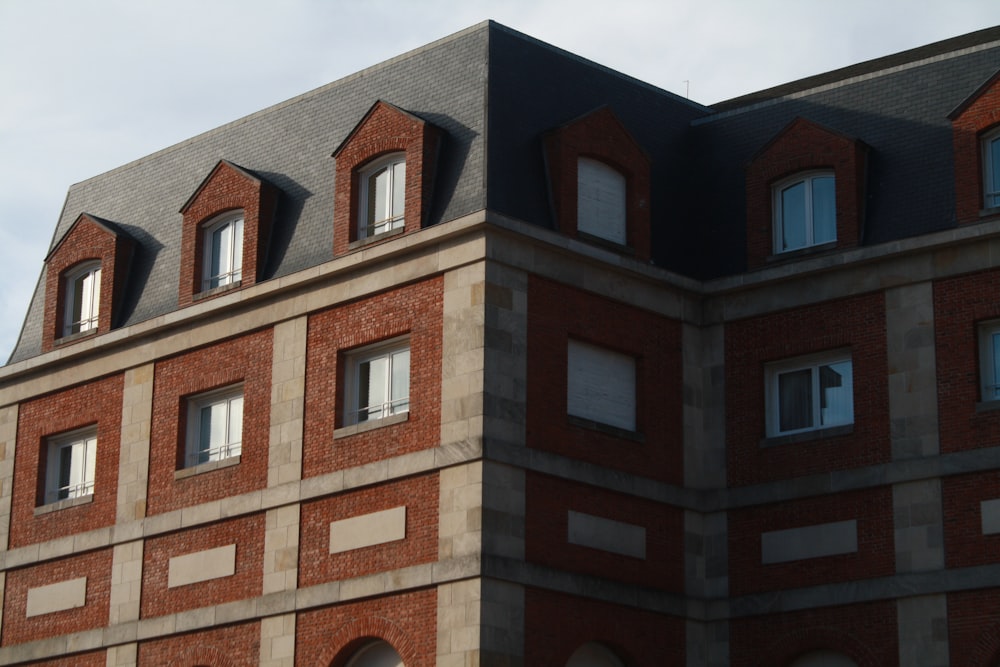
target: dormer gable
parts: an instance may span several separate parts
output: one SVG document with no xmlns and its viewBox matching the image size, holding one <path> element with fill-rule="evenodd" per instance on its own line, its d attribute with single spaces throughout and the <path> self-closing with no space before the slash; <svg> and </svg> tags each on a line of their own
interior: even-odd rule
<svg viewBox="0 0 1000 667">
<path fill-rule="evenodd" d="M 332 154 L 336 162 L 333 251 L 336 257 L 365 245 L 416 231 L 426 224 L 430 210 L 439 150 L 444 136 L 444 131 L 425 120 L 390 103 L 380 100 L 373 105 Z"/>
<path fill-rule="evenodd" d="M 543 137 L 551 199 L 557 229 L 566 235 L 631 253 L 640 259 L 648 260 L 650 256 L 650 159 L 610 108 L 602 106 L 547 132 Z M 593 206 L 594 199 L 603 199 L 605 194 L 612 201 L 609 207 Z"/>
<path fill-rule="evenodd" d="M 855 247 L 860 244 L 863 225 L 865 178 L 868 147 L 863 141 L 801 117 L 796 117 L 758 150 L 746 165 L 747 260 L 748 268 L 759 268 L 771 260 L 795 258 L 802 253 Z"/>
<path fill-rule="evenodd" d="M 983 217 L 1000 215 L 1000 70 L 998 70 L 948 115 L 952 125 L 954 160 L 956 220 L 960 223 L 978 222 Z"/>
<path fill-rule="evenodd" d="M 116 224 L 83 212 L 75 221 L 46 257 L 45 307 L 42 349 L 47 352 L 56 346 L 110 331 L 117 321 L 129 269 L 135 248 L 135 240 Z"/>
<path fill-rule="evenodd" d="M 226 160 L 220 160 L 179 210 L 183 217 L 182 228 L 180 279 L 178 302 L 182 306 L 231 289 L 253 285 L 260 280 L 266 257 L 280 192 L 278 188 L 255 173 Z M 221 227 L 228 235 L 215 234 L 215 242 L 229 244 L 224 248 L 215 248 L 216 254 L 230 261 L 239 260 L 239 265 L 235 271 L 231 265 L 224 280 L 213 280 L 208 267 L 212 265 L 213 233 Z"/>
</svg>

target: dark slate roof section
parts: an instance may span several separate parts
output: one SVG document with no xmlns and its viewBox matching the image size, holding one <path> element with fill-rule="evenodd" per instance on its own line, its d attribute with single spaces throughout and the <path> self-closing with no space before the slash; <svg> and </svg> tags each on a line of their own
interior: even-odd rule
<svg viewBox="0 0 1000 667">
<path fill-rule="evenodd" d="M 810 92 L 708 117 L 692 123 L 692 171 L 700 176 L 692 185 L 692 195 L 702 203 L 699 213 L 702 229 L 703 265 L 691 275 L 704 279 L 746 271 L 745 230 L 746 219 L 745 166 L 755 154 L 797 115 L 864 142 L 869 146 L 865 222 L 862 244 L 872 244 L 944 230 L 955 226 L 952 130 L 948 115 L 1000 68 L 1000 42 L 994 42 L 989 48 L 967 48 L 957 54 L 941 54 L 908 67 L 898 66 L 876 76 L 855 78 L 838 85 L 829 84 Z"/>
<path fill-rule="evenodd" d="M 684 142 L 691 120 L 707 115 L 708 109 L 688 100 L 498 25 L 490 41 L 488 172 L 488 209 L 544 227 L 555 228 L 549 196 L 542 140 L 544 134 L 602 106 L 608 106 L 652 160 L 652 237 L 654 262 L 673 268 L 677 267 L 688 245 L 685 210 L 677 203 L 683 200 Z"/>
<path fill-rule="evenodd" d="M 457 218 L 484 208 L 485 91 L 488 41 L 491 24 L 484 23 L 206 133 L 71 187 L 53 238 L 53 247 L 83 210 L 117 222 L 137 243 L 120 325 L 125 327 L 177 309 L 182 215 L 178 211 L 221 158 L 238 164 L 278 187 L 282 192 L 262 280 L 286 275 L 332 259 L 334 164 L 331 154 L 377 99 L 384 99 L 435 124 L 448 134 L 441 152 L 431 223 Z M 45 273 L 43 269 L 10 364 L 40 354 Z"/>
<path fill-rule="evenodd" d="M 1000 41 L 1000 25 L 963 35 L 823 73 L 713 104 L 712 109 L 718 112 L 744 107 L 761 102 L 784 97 L 830 84 L 834 84 L 852 78 L 871 74 L 968 49 L 974 49 L 990 42 Z"/>
</svg>

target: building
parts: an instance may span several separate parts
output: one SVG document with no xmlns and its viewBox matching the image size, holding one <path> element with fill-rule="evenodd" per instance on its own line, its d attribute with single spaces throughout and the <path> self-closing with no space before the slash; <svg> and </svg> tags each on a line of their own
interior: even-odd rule
<svg viewBox="0 0 1000 667">
<path fill-rule="evenodd" d="M 62 665 L 510 665 L 631 666 L 997 665 L 1000 660 L 1000 137 L 1000 28 L 987 29 L 706 108 L 488 22 L 71 187 L 16 350 L 0 374 L 0 577 L 3 593 L 0 663 Z"/>
</svg>

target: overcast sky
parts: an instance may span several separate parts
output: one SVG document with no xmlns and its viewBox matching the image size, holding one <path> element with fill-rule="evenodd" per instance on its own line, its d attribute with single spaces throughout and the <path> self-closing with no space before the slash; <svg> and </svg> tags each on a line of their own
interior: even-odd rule
<svg viewBox="0 0 1000 667">
<path fill-rule="evenodd" d="M 475 24 L 489 18 L 607 66 L 705 104 L 999 24 L 1000 0 L 549 0 L 0 0 L 0 255 L 7 279 L 0 293 L 0 364 L 6 360 L 16 340 L 70 185 Z"/>
</svg>

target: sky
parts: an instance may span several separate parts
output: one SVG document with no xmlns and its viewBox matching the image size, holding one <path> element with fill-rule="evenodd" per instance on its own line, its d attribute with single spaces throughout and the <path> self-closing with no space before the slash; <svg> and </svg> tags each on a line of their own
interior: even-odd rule
<svg viewBox="0 0 1000 667">
<path fill-rule="evenodd" d="M 0 0 L 0 260 L 7 276 L 0 294 L 0 364 L 14 348 L 69 186 L 488 19 L 700 103 L 707 104 L 999 24 L 1000 0 L 681 0 L 179 0 Z"/>
</svg>

